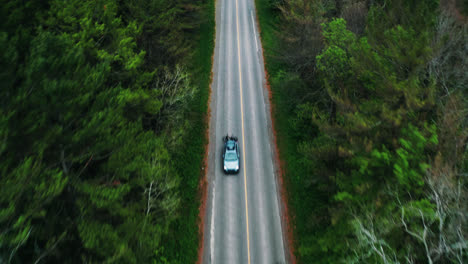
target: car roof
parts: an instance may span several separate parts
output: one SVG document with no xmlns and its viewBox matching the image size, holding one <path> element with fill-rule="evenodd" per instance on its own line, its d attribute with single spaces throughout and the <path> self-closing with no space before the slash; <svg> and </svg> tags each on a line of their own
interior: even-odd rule
<svg viewBox="0 0 468 264">
<path fill-rule="evenodd" d="M 225 160 L 228 156 L 227 155 L 233 155 L 229 157 L 233 158 L 234 156 L 235 160 L 239 160 L 237 158 L 237 154 L 235 150 L 228 150 L 227 149 L 226 154 Z"/>
<path fill-rule="evenodd" d="M 235 144 L 235 141 L 231 140 L 230 140 L 226 142 L 226 145 L 229 149 L 234 148 Z"/>
</svg>

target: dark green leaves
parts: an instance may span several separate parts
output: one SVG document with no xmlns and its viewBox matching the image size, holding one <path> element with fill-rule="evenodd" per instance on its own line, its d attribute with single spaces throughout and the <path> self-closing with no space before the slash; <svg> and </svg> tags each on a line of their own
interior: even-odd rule
<svg viewBox="0 0 468 264">
<path fill-rule="evenodd" d="M 139 263 L 151 263 L 161 251 L 161 237 L 167 233 L 180 208 L 180 178 L 172 161 L 175 151 L 186 136 L 187 123 L 182 121 L 196 90 L 191 83 L 191 77 L 185 70 L 190 63 L 190 49 L 195 37 L 184 34 L 196 28 L 199 6 L 194 4 L 187 10 L 188 1 L 152 1 L 138 0 L 122 3 L 113 0 L 85 1 L 47 1 L 39 3 L 15 1 L 3 2 L 0 9 L 5 21 L 0 27 L 0 87 L 0 251 L 0 260 L 15 263 L 53 262 L 62 263 L 88 262 Z"/>
</svg>

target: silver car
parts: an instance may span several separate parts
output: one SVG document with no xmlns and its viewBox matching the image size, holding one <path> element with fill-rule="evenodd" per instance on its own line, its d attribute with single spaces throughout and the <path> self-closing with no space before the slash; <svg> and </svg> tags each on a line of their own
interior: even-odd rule
<svg viewBox="0 0 468 264">
<path fill-rule="evenodd" d="M 227 135 L 223 138 L 224 140 L 224 145 L 222 157 L 223 163 L 223 169 L 225 173 L 237 173 L 239 172 L 240 164 L 240 157 L 239 152 L 238 141 L 237 137 Z"/>
</svg>

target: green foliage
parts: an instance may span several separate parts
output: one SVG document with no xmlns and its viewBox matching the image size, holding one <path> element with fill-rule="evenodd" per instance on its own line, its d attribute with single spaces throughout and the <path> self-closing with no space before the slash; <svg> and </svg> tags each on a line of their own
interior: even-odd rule
<svg viewBox="0 0 468 264">
<path fill-rule="evenodd" d="M 209 86 L 211 82 L 212 56 L 214 50 L 215 22 L 215 1 L 208 0 L 203 3 L 202 7 L 203 9 L 201 22 L 195 52 L 193 56 L 194 60 L 189 66 L 192 73 L 193 84 L 198 88 L 195 93 L 186 113 L 181 117 L 190 121 L 190 126 L 186 134 L 181 143 L 185 146 L 176 150 L 175 159 L 176 170 L 182 178 L 180 185 L 181 193 L 180 217 L 171 223 L 170 232 L 163 238 L 164 246 L 162 249 L 165 253 L 161 255 L 161 259 L 155 263 L 194 263 L 197 261 L 199 244 L 199 202 L 200 193 L 199 187 L 200 177 L 204 177 L 204 169 L 203 158 L 205 154 L 205 146 L 208 140 L 205 136 L 205 132 L 207 128 L 207 116 L 208 108 Z M 170 118 L 175 117 L 172 114 Z"/>
<path fill-rule="evenodd" d="M 439 32 L 445 17 L 438 15 L 438 1 L 328 1 L 326 6 L 324 2 L 284 1 L 278 6 L 282 13 L 267 12 L 269 2 L 258 0 L 262 39 L 267 55 L 266 60 L 272 88 L 279 148 L 286 163 L 286 180 L 294 225 L 296 256 L 300 263 L 404 263 L 409 259 L 415 262 L 428 263 L 428 256 L 442 264 L 456 262 L 453 252 L 443 250 L 436 254 L 437 238 L 454 239 L 449 231 L 435 228 L 445 217 L 440 214 L 440 203 L 433 194 L 437 192 L 430 177 L 435 177 L 453 187 L 456 183 L 454 174 L 463 158 L 457 146 L 466 147 L 466 138 L 459 133 L 466 134 L 466 123 L 458 118 L 466 119 L 466 104 L 453 103 L 459 95 L 447 95 L 460 89 L 464 76 L 451 68 L 461 64 L 451 56 L 462 51 L 463 29 Z M 447 34 L 460 37 L 448 42 L 441 41 L 434 45 L 434 36 L 441 38 Z M 437 49 L 450 49 L 454 48 L 446 59 Z M 276 26 L 277 40 L 268 37 Z M 447 155 L 457 160 L 440 162 Z M 449 210 L 460 211 L 454 201 Z M 357 21 L 361 15 L 366 23 L 361 26 Z M 311 33 L 316 26 L 320 26 L 320 32 Z M 425 243 L 421 238 L 424 232 L 428 234 Z M 439 93 L 452 98 L 436 98 Z M 308 58 L 309 54 L 316 54 L 315 59 Z M 275 50 L 277 46 L 284 47 L 280 52 Z M 310 40 L 319 38 L 320 44 Z M 310 9 L 311 4 L 321 8 Z M 408 247 L 401 247 L 402 240 Z"/>
<path fill-rule="evenodd" d="M 178 261 L 169 251 L 174 250 L 192 250 L 193 245 L 184 245 L 175 249 L 162 247 L 168 233 L 180 240 L 197 237 L 196 219 L 183 233 L 174 232 L 174 223 L 187 213 L 181 205 L 182 201 L 191 205 L 190 216 L 197 216 L 196 187 L 190 188 L 189 199 L 181 194 L 188 191 L 182 183 L 181 171 L 172 160 L 179 154 L 175 151 L 187 140 L 189 123 L 180 121 L 186 117 L 197 91 L 208 86 L 205 82 L 199 86 L 190 73 L 194 59 L 192 50 L 198 46 L 199 18 L 203 4 L 186 1 L 152 1 L 138 0 L 122 3 L 113 0 L 87 1 L 51 1 L 40 2 L 3 1 L 0 10 L 6 22 L 0 25 L 0 46 L 4 52 L 0 57 L 0 99 L 0 184 L 0 262 L 23 263 L 46 262 L 69 263 L 81 262 L 136 263 L 149 263 L 171 258 Z M 202 105 L 206 105 L 206 100 L 199 102 L 200 107 L 192 110 L 203 115 Z M 208 79 L 210 73 L 206 71 L 196 73 Z M 191 132 L 204 135 L 203 127 Z M 189 120 L 197 123 L 201 117 Z M 191 155 L 200 155 L 200 151 Z"/>
<path fill-rule="evenodd" d="M 352 44 L 355 38 L 354 34 L 346 29 L 346 20 L 339 18 L 341 19 L 335 19 L 328 23 L 321 23 L 323 30 L 322 34 L 325 40 L 325 44 L 329 47 L 336 46 L 343 48 L 345 48 Z"/>
<path fill-rule="evenodd" d="M 325 47 L 321 54 L 317 56 L 317 65 L 322 83 L 328 94 L 333 109 L 317 107 L 314 121 L 323 133 L 331 136 L 336 142 L 335 157 L 328 158 L 334 162 L 327 162 L 327 166 L 336 170 L 333 180 L 336 185 L 335 205 L 346 209 L 331 212 L 332 226 L 327 233 L 338 235 L 337 228 L 342 233 L 350 229 L 349 211 L 359 215 L 370 206 L 383 209 L 389 201 L 384 199 L 383 192 L 385 186 L 400 183 L 402 191 L 411 192 L 415 195 L 421 195 L 424 184 L 423 178 L 428 168 L 427 156 L 430 145 L 434 146 L 436 142 L 435 127 L 428 129 L 430 141 L 427 141 L 419 129 L 427 126 L 422 122 L 434 103 L 434 93 L 435 87 L 430 79 L 421 78 L 419 65 L 426 63 L 429 53 L 428 40 L 416 35 L 412 29 L 407 29 L 399 25 L 385 31 L 378 42 L 369 42 L 369 38 L 365 37 L 358 39 L 346 29 L 344 20 L 338 19 L 323 25 L 323 32 Z M 310 156 L 321 153 L 311 149 Z M 340 238 L 332 236 L 327 239 L 337 240 Z M 336 250 L 341 249 L 338 244 Z"/>
</svg>

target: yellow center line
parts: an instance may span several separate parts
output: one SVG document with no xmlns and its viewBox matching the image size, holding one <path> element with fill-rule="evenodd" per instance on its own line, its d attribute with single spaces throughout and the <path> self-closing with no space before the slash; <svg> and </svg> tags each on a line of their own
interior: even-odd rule
<svg viewBox="0 0 468 264">
<path fill-rule="evenodd" d="M 240 94 L 241 114 L 242 136 L 242 147 L 244 166 L 243 165 L 244 179 L 245 202 L 246 218 L 246 222 L 247 244 L 248 264 L 250 264 L 250 251 L 249 232 L 249 228 L 248 205 L 247 187 L 246 176 L 246 158 L 245 154 L 244 123 L 243 103 L 242 80 L 241 66 L 240 51 L 240 45 L 239 30 L 238 7 L 238 0 L 236 0 L 236 26 L 237 36 L 238 58 L 239 78 L 240 90 Z"/>
</svg>

